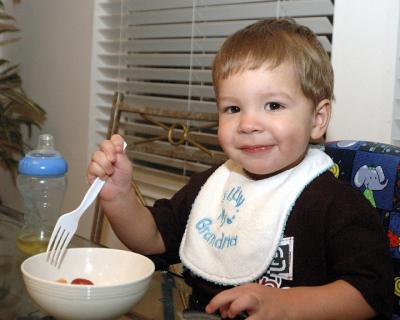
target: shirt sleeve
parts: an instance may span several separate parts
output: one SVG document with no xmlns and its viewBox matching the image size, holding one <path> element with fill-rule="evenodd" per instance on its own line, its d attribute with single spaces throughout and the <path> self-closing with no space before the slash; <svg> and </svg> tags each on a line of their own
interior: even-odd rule
<svg viewBox="0 0 400 320">
<path fill-rule="evenodd" d="M 331 198 L 330 210 L 326 217 L 326 225 L 329 226 L 327 236 L 329 274 L 332 280 L 342 279 L 355 287 L 378 314 L 390 319 L 393 297 L 393 267 L 389 249 L 388 240 L 384 232 L 378 213 L 360 193 L 347 184 L 343 184 L 340 191 Z"/>
</svg>

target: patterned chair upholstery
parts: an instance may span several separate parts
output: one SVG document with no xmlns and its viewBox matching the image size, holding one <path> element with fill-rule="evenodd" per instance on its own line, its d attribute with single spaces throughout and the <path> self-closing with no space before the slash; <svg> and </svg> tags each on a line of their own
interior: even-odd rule
<svg viewBox="0 0 400 320">
<path fill-rule="evenodd" d="M 384 229 L 388 236 L 395 272 L 394 285 L 394 314 L 393 319 L 400 319 L 400 148 L 392 145 L 385 144 L 366 141 L 346 141 L 342 141 L 330 142 L 323 145 L 324 150 L 333 160 L 335 164 L 332 171 L 337 178 L 348 181 L 364 195 L 379 212 Z"/>
</svg>

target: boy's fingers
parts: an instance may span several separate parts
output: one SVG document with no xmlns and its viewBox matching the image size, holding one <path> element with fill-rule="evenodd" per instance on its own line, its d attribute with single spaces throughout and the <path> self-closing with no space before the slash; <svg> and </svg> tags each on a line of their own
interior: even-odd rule
<svg viewBox="0 0 400 320">
<path fill-rule="evenodd" d="M 122 152 L 123 150 L 123 146 L 124 140 L 120 135 L 116 134 L 114 134 L 110 139 L 110 140 L 113 144 L 115 148 L 116 152 Z"/>
<path fill-rule="evenodd" d="M 228 312 L 228 316 L 233 317 L 235 317 L 242 312 L 247 311 L 251 313 L 259 309 L 259 302 L 257 298 L 252 294 L 246 294 L 242 295 L 239 295 L 230 305 Z"/>
<path fill-rule="evenodd" d="M 97 162 L 93 161 L 89 164 L 88 177 L 89 182 L 93 182 L 93 180 L 97 177 L 98 177 L 104 180 L 108 176 L 112 174 L 112 168 L 111 166 L 111 170 L 107 170 Z M 109 171 L 111 172 L 106 172 Z"/>
<path fill-rule="evenodd" d="M 226 305 L 230 304 L 231 302 L 237 298 L 239 293 L 238 292 L 237 288 L 227 290 L 223 291 L 215 296 L 209 303 L 206 307 L 206 312 L 209 313 L 214 313 L 215 311 L 224 307 L 227 308 Z"/>
<path fill-rule="evenodd" d="M 114 172 L 113 164 L 109 159 L 105 153 L 99 150 L 93 153 L 91 166 L 93 163 L 93 165 L 89 170 L 93 171 L 93 173 L 100 176 L 106 175 L 110 175 Z"/>
<path fill-rule="evenodd" d="M 109 140 L 104 140 L 100 145 L 100 151 L 104 153 L 108 161 L 112 162 L 113 164 L 116 160 L 118 151 L 119 147 L 118 142 L 116 145 L 113 141 Z"/>
<path fill-rule="evenodd" d="M 227 317 L 234 318 L 242 312 L 246 311 L 251 312 L 256 312 L 259 308 L 259 301 L 255 295 L 248 292 L 247 288 L 239 286 L 222 292 L 215 296 L 209 303 L 206 307 L 206 313 L 213 313 L 219 309 L 220 312 L 223 317 Z"/>
</svg>

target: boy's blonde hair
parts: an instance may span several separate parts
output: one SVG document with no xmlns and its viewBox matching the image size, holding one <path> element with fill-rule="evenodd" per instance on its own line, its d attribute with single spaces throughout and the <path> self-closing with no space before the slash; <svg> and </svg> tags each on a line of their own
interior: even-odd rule
<svg viewBox="0 0 400 320">
<path fill-rule="evenodd" d="M 265 65 L 269 67 L 274 68 L 285 62 L 292 63 L 299 80 L 303 94 L 312 101 L 315 107 L 322 99 L 333 100 L 333 72 L 329 57 L 314 33 L 308 28 L 298 24 L 291 19 L 267 19 L 259 21 L 240 30 L 229 37 L 218 52 L 214 60 L 212 72 L 215 92 L 218 96 L 218 89 L 219 81 L 225 79 L 234 74 L 247 70 L 254 70 Z"/>
</svg>

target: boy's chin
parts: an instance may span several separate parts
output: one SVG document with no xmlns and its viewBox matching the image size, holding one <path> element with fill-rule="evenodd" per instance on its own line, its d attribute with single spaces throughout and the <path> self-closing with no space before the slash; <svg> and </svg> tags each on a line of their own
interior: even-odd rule
<svg viewBox="0 0 400 320">
<path fill-rule="evenodd" d="M 273 176 L 281 171 L 268 173 L 260 172 L 258 172 L 250 171 L 244 168 L 244 171 L 248 177 L 254 180 L 259 180 L 267 178 Z"/>
<path fill-rule="evenodd" d="M 262 168 L 249 168 L 243 167 L 243 169 L 247 176 L 254 180 L 259 180 L 274 176 L 283 172 L 292 167 L 293 166 L 287 166 L 289 167 L 280 168 L 276 168 L 278 169 L 272 171 L 270 170 L 262 170 Z"/>
</svg>

